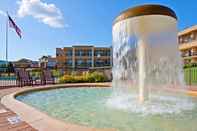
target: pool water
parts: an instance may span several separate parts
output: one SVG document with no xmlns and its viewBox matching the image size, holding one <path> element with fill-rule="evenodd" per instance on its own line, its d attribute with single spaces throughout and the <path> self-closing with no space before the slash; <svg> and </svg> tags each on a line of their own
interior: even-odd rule
<svg viewBox="0 0 197 131">
<path fill-rule="evenodd" d="M 161 97 L 152 95 L 153 100 L 151 103 L 147 103 L 144 105 L 139 105 L 134 102 L 135 96 L 134 94 L 128 97 L 126 102 L 123 100 L 118 99 L 118 97 L 114 97 L 112 88 L 63 88 L 61 89 L 56 89 L 29 93 L 18 96 L 16 99 L 47 113 L 49 115 L 58 119 L 62 120 L 66 122 L 92 127 L 101 128 L 114 128 L 120 131 L 197 131 L 197 99 L 190 97 L 188 100 L 188 97 L 180 95 L 181 96 L 170 95 Z M 128 100 L 131 101 L 129 105 Z"/>
</svg>

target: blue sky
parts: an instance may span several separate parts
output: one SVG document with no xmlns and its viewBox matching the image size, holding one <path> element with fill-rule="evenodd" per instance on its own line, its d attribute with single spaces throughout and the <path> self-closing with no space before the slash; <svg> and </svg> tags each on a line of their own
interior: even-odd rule
<svg viewBox="0 0 197 131">
<path fill-rule="evenodd" d="M 112 26 L 113 21 L 118 14 L 127 8 L 142 4 L 154 3 L 155 4 L 162 4 L 168 6 L 174 10 L 177 14 L 179 20 L 178 25 L 179 31 L 187 27 L 197 24 L 197 4 L 197 0 L 190 0 L 186 1 L 182 0 L 1 0 L 0 3 L 0 59 L 5 59 L 5 26 L 6 18 L 3 13 L 8 10 L 10 14 L 16 22 L 21 29 L 23 33 L 23 37 L 21 40 L 11 28 L 9 31 L 9 60 L 17 60 L 21 58 L 29 58 L 33 60 L 37 60 L 39 58 L 43 55 L 50 55 L 55 56 L 55 48 L 76 45 L 83 45 L 88 44 L 98 46 L 111 46 L 112 36 L 111 32 Z"/>
</svg>

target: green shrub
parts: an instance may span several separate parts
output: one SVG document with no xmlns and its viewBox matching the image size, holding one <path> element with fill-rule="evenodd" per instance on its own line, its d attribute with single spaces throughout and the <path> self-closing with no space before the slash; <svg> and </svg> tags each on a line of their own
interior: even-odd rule
<svg viewBox="0 0 197 131">
<path fill-rule="evenodd" d="M 77 74 L 73 75 L 75 74 L 69 75 L 65 75 L 61 77 L 60 76 L 59 82 L 62 83 L 76 83 L 91 82 L 89 83 L 98 82 L 103 82 L 107 81 L 107 79 L 104 75 L 104 74 L 99 72 L 87 73 L 88 72 L 84 73 L 81 75 L 75 75 Z"/>
<path fill-rule="evenodd" d="M 58 70 L 54 69 L 53 71 L 52 69 L 52 74 L 54 77 L 58 77 L 57 78 L 62 76 L 60 70 Z"/>
<path fill-rule="evenodd" d="M 88 76 L 88 82 L 105 82 L 106 80 L 106 79 L 103 73 L 97 72 L 92 72 L 94 73 L 90 73 Z"/>
<path fill-rule="evenodd" d="M 72 83 L 74 80 L 73 76 L 69 75 L 66 75 L 62 76 L 59 80 L 60 83 Z"/>
<path fill-rule="evenodd" d="M 197 67 L 197 63 L 187 63 L 189 64 L 185 64 L 183 67 L 184 69 L 187 68 Z"/>
<path fill-rule="evenodd" d="M 31 70 L 30 75 L 32 78 L 36 78 L 36 79 L 40 78 L 41 74 L 41 72 L 39 71 L 32 71 Z"/>
</svg>

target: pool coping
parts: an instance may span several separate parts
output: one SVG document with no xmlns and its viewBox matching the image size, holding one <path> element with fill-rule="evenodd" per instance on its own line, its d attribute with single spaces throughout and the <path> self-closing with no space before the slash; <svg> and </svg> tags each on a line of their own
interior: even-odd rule
<svg viewBox="0 0 197 131">
<path fill-rule="evenodd" d="M 26 93 L 43 90 L 47 90 L 54 89 L 63 88 L 82 87 L 111 87 L 111 83 L 82 83 L 78 84 L 64 84 L 52 85 L 36 87 L 26 88 L 22 88 L 19 90 L 15 92 L 5 96 L 1 99 L 1 103 L 14 112 L 18 115 L 19 115 L 22 120 L 26 122 L 34 128 L 40 131 L 115 131 L 115 129 L 100 129 L 88 127 L 70 123 L 67 123 L 52 117 L 41 111 L 33 107 L 19 101 L 15 99 L 16 97 L 17 96 L 21 94 Z"/>
</svg>

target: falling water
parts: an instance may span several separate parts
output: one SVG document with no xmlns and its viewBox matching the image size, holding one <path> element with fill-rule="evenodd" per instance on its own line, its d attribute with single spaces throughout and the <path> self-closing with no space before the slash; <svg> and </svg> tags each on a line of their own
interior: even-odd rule
<svg viewBox="0 0 197 131">
<path fill-rule="evenodd" d="M 133 88 L 138 88 L 139 92 L 139 101 L 142 102 L 148 99 L 151 94 L 151 89 L 154 88 L 179 87 L 184 87 L 183 73 L 182 66 L 181 57 L 178 49 L 177 34 L 177 23 L 176 19 L 169 16 L 159 15 L 144 15 L 146 16 L 141 16 L 129 18 L 116 23 L 113 26 L 113 66 L 113 86 L 116 93 L 120 94 L 124 94 L 129 93 L 129 90 Z"/>
</svg>

